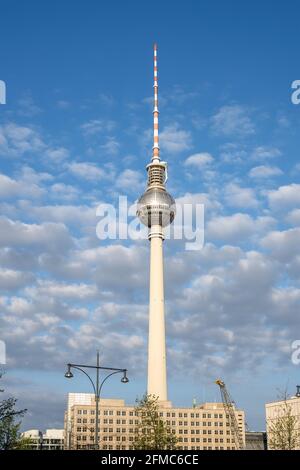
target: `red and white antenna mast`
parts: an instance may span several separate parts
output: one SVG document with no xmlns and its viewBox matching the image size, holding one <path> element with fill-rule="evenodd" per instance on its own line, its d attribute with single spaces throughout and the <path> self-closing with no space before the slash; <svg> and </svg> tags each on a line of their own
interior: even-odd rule
<svg viewBox="0 0 300 470">
<path fill-rule="evenodd" d="M 159 114 L 158 105 L 158 78 L 157 55 L 157 45 L 155 42 L 154 47 L 154 86 L 153 84 L 154 92 L 154 97 L 153 120 L 153 152 L 152 161 L 155 162 L 160 161 L 159 150 L 159 146 L 158 123 Z"/>
</svg>

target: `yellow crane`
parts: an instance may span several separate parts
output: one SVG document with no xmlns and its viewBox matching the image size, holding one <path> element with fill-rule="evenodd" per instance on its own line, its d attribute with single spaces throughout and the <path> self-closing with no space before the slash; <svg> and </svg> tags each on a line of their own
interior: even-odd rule
<svg viewBox="0 0 300 470">
<path fill-rule="evenodd" d="M 222 380 L 218 379 L 214 382 L 219 386 L 224 407 L 225 411 L 228 415 L 230 425 L 231 433 L 234 439 L 236 450 L 244 450 L 244 444 L 243 437 L 240 430 L 238 422 L 236 417 L 234 403 L 226 387 L 225 383 Z"/>
</svg>

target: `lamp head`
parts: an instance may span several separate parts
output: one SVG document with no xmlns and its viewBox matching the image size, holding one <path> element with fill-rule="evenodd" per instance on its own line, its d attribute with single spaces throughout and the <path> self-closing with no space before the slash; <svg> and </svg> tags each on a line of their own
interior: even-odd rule
<svg viewBox="0 0 300 470">
<path fill-rule="evenodd" d="M 71 367 L 68 363 L 68 368 L 66 373 L 65 374 L 65 378 L 73 378 L 73 375 L 71 371 Z"/>
<path fill-rule="evenodd" d="M 129 381 L 128 377 L 127 376 L 127 371 L 124 371 L 124 374 L 121 380 L 122 383 L 128 383 Z"/>
</svg>

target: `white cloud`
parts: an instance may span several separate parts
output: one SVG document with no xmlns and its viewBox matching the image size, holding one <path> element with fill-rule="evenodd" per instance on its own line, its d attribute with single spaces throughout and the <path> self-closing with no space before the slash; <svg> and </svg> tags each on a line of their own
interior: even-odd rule
<svg viewBox="0 0 300 470">
<path fill-rule="evenodd" d="M 281 261 L 286 262 L 293 260 L 295 256 L 300 254 L 300 246 L 299 242 L 300 238 L 300 228 L 295 228 L 284 231 L 275 231 L 271 232 L 262 239 L 261 244 L 264 248 L 266 248 L 272 252 L 273 256 Z"/>
<path fill-rule="evenodd" d="M 276 147 L 264 146 L 259 146 L 254 149 L 251 154 L 251 158 L 254 160 L 261 160 L 270 159 L 278 157 L 282 155 L 281 151 L 277 148 Z"/>
<path fill-rule="evenodd" d="M 33 152 L 34 153 L 38 152 L 43 151 L 46 147 L 44 143 L 38 134 L 35 130 L 28 127 L 18 125 L 14 123 L 10 123 L 0 126 L 0 155 L 10 157 L 17 157 L 21 156 L 25 153 Z"/>
<path fill-rule="evenodd" d="M 81 162 L 77 163 L 72 163 L 68 165 L 68 168 L 73 175 L 74 173 L 74 175 L 90 181 L 98 181 L 103 179 L 107 177 L 107 173 L 104 170 L 93 163 L 86 162 L 86 163 Z"/>
<path fill-rule="evenodd" d="M 289 212 L 286 218 L 287 222 L 294 225 L 299 225 L 300 227 L 300 209 L 293 209 L 293 210 Z"/>
<path fill-rule="evenodd" d="M 222 160 L 226 163 L 240 163 L 246 160 L 248 154 L 244 147 L 238 144 L 231 142 L 229 142 L 220 146 L 220 155 Z"/>
<path fill-rule="evenodd" d="M 241 105 L 227 105 L 220 108 L 218 112 L 211 118 L 211 128 L 213 132 L 219 135 L 232 136 L 244 136 L 251 135 L 255 133 L 255 126 L 249 114 L 249 110 Z"/>
<path fill-rule="evenodd" d="M 3 174 L 0 174 L 0 198 L 6 198 L 4 199 L 15 198 L 38 198 L 44 194 L 44 190 L 34 183 L 30 184 L 26 181 L 19 180 L 15 180 Z"/>
<path fill-rule="evenodd" d="M 89 136 L 111 131 L 115 128 L 116 124 L 115 122 L 110 120 L 105 120 L 95 119 L 87 122 L 81 125 L 81 129 L 83 130 L 84 135 Z"/>
<path fill-rule="evenodd" d="M 211 154 L 204 152 L 200 153 L 194 154 L 190 156 L 185 160 L 184 165 L 187 166 L 193 166 L 201 169 L 202 168 L 209 164 L 213 162 L 214 159 Z"/>
<path fill-rule="evenodd" d="M 250 237 L 254 234 L 258 235 L 260 233 L 265 231 L 271 227 L 275 222 L 272 217 L 259 217 L 255 219 L 244 213 L 238 213 L 228 216 L 221 216 L 211 219 L 207 224 L 206 239 L 213 240 L 221 240 L 225 242 L 242 240 Z"/>
<path fill-rule="evenodd" d="M 178 153 L 190 149 L 192 145 L 192 139 L 190 131 L 185 131 L 187 130 L 180 129 L 179 124 L 176 123 L 168 126 L 165 126 L 160 134 L 160 142 L 162 151 L 173 153 Z"/>
<path fill-rule="evenodd" d="M 66 148 L 62 147 L 58 147 L 60 148 L 48 148 L 45 153 L 46 158 L 50 160 L 51 162 L 55 163 L 59 163 L 68 158 L 69 154 L 69 152 Z"/>
<path fill-rule="evenodd" d="M 26 210 L 39 221 L 48 222 L 53 222 L 67 224 L 77 224 L 77 229 L 83 228 L 87 225 L 96 226 L 97 221 L 96 214 L 96 208 L 85 205 L 63 205 L 51 205 L 28 207 Z"/>
<path fill-rule="evenodd" d="M 134 192 L 142 190 L 145 184 L 143 175 L 138 171 L 129 169 L 125 169 L 117 178 L 116 183 L 116 187 L 122 190 L 127 191 L 134 191 Z"/>
<path fill-rule="evenodd" d="M 271 190 L 266 192 L 269 202 L 270 206 L 274 209 L 283 209 L 297 205 L 298 207 L 300 204 L 300 184 L 293 183 L 289 185 L 280 186 L 277 190 Z"/>
<path fill-rule="evenodd" d="M 29 273 L 7 269 L 0 269 L 0 290 L 15 290 L 25 286 L 34 281 L 34 276 L 30 273 Z"/>
<path fill-rule="evenodd" d="M 225 188 L 225 200 L 228 205 L 234 207 L 244 208 L 255 207 L 259 204 L 255 196 L 255 191 L 251 188 L 243 188 L 238 185 L 234 183 L 229 183 Z"/>
<path fill-rule="evenodd" d="M 19 246 L 42 249 L 52 252 L 52 251 L 59 252 L 59 250 L 69 248 L 73 246 L 73 242 L 64 224 L 46 223 L 40 225 L 34 224 L 27 224 L 17 221 L 13 221 L 5 217 L 0 217 L 0 246 Z"/>
<path fill-rule="evenodd" d="M 33 100 L 32 96 L 28 95 L 24 95 L 21 99 L 18 100 L 19 109 L 18 110 L 18 114 L 22 116 L 31 117 L 36 115 L 42 112 L 41 108 L 35 104 L 34 100 Z"/>
<path fill-rule="evenodd" d="M 91 300 L 96 298 L 98 290 L 96 285 L 82 283 L 76 284 L 59 283 L 55 281 L 43 281 L 39 280 L 36 286 L 27 288 L 24 292 L 31 297 L 39 298 L 39 296 L 53 297 L 57 298 L 79 300 Z"/>
<path fill-rule="evenodd" d="M 100 148 L 104 150 L 104 152 L 110 155 L 117 155 L 119 151 L 120 145 L 116 138 L 112 137 L 108 137 L 106 143 L 101 145 L 100 144 Z"/>
<path fill-rule="evenodd" d="M 249 173 L 250 178 L 268 178 L 270 177 L 282 175 L 283 173 L 281 169 L 275 166 L 271 166 L 261 165 L 252 168 Z"/>
</svg>

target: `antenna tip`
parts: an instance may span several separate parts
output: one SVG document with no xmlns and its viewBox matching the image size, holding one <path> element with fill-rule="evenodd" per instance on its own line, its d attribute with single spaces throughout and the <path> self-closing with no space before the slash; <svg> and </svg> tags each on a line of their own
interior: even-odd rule
<svg viewBox="0 0 300 470">
<path fill-rule="evenodd" d="M 157 43 L 154 43 L 153 47 L 155 51 L 156 49 L 157 51 Z"/>
</svg>

